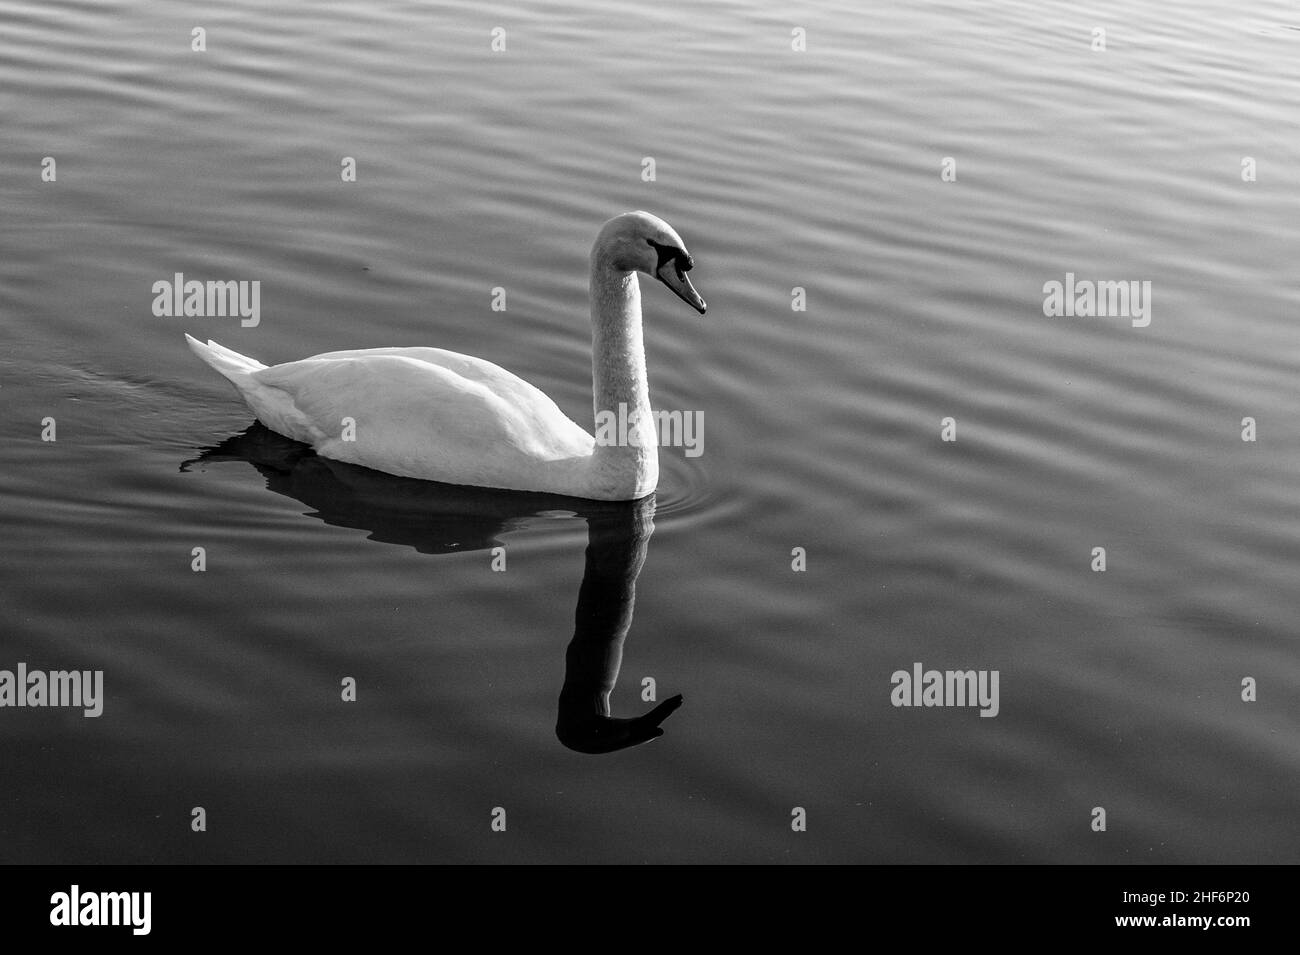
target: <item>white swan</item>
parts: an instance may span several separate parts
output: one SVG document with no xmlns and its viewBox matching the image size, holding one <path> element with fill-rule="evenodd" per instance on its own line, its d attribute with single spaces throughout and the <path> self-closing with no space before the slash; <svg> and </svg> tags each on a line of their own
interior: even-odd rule
<svg viewBox="0 0 1300 955">
<path fill-rule="evenodd" d="M 590 290 L 593 351 L 593 407 L 598 423 L 604 411 L 617 417 L 625 405 L 629 441 L 600 443 L 566 416 L 544 392 L 489 361 L 436 348 L 381 348 L 333 352 L 270 367 L 210 341 L 206 345 L 186 334 L 189 345 L 198 356 L 231 381 L 260 421 L 269 429 L 313 446 L 320 455 L 398 475 L 457 484 L 554 493 L 597 500 L 636 500 L 655 490 L 658 479 L 657 442 L 650 411 L 637 271 L 654 276 L 703 315 L 707 307 L 686 275 L 694 263 L 677 233 L 660 218 L 640 211 L 621 214 L 603 224 L 591 251 Z"/>
</svg>

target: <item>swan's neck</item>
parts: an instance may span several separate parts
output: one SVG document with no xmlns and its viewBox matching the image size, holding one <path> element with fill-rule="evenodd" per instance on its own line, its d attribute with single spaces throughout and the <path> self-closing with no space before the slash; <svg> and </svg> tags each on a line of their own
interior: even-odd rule
<svg viewBox="0 0 1300 955">
<path fill-rule="evenodd" d="M 600 491 L 627 498 L 638 498 L 654 490 L 658 480 L 657 431 L 649 400 L 638 278 L 635 273 L 617 268 L 602 255 L 599 248 L 593 251 L 590 289 L 593 332 L 593 403 L 596 445 L 593 457 L 593 479 Z"/>
</svg>

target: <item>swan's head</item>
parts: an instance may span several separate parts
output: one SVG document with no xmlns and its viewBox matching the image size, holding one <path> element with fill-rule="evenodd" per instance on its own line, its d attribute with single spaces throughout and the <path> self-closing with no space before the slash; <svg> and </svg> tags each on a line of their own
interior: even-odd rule
<svg viewBox="0 0 1300 955">
<path fill-rule="evenodd" d="M 693 259 L 677 232 L 665 221 L 647 212 L 636 211 L 620 214 L 604 224 L 593 249 L 593 255 L 602 258 L 617 270 L 642 272 L 657 279 L 703 315 L 707 306 L 686 275 L 693 267 Z"/>
</svg>

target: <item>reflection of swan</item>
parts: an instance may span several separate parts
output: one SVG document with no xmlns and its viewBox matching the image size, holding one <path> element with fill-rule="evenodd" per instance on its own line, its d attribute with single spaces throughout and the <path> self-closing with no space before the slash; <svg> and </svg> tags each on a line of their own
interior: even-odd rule
<svg viewBox="0 0 1300 955">
<path fill-rule="evenodd" d="M 312 507 L 311 515 L 330 525 L 367 530 L 372 540 L 412 547 L 426 554 L 485 549 L 500 544 L 502 534 L 555 518 L 557 512 L 584 518 L 589 527 L 584 576 L 579 592 L 574 636 L 567 649 L 565 681 L 560 696 L 556 732 L 563 745 L 583 753 L 607 753 L 662 736 L 660 725 L 683 701 L 680 695 L 664 701 L 639 718 L 619 719 L 610 716 L 609 696 L 619 674 L 624 642 L 632 622 L 636 583 L 653 529 L 654 495 L 631 502 L 603 502 L 559 496 L 472 488 L 401 478 L 320 457 L 309 448 L 256 424 L 182 465 L 182 470 L 219 461 L 243 460 L 253 464 L 265 478 L 269 489 Z"/>
<path fill-rule="evenodd" d="M 385 348 L 334 352 L 270 367 L 212 342 L 205 345 L 186 335 L 195 353 L 232 382 L 262 423 L 274 431 L 312 445 L 322 456 L 403 476 L 463 485 L 547 492 L 600 500 L 633 500 L 654 491 L 658 478 L 657 450 L 649 402 L 637 271 L 654 276 L 703 314 L 705 305 L 686 275 L 694 263 L 676 232 L 663 220 L 642 211 L 615 216 L 602 227 L 591 252 L 590 296 L 593 333 L 593 403 L 597 417 L 607 414 L 629 422 L 628 440 L 621 443 L 599 442 L 567 417 L 546 394 L 500 367 L 484 360 L 434 348 Z"/>
<path fill-rule="evenodd" d="M 645 559 L 648 541 L 653 529 L 654 497 L 605 509 L 598 514 L 588 514 L 588 544 L 575 618 L 575 634 L 566 651 L 566 677 L 560 696 L 556 734 L 567 747 L 585 753 L 607 753 L 663 736 L 660 724 L 683 703 L 681 695 L 673 696 L 638 718 L 621 719 L 610 716 L 609 696 L 620 672 L 624 640 L 631 626 L 635 599 L 635 583 Z"/>
</svg>

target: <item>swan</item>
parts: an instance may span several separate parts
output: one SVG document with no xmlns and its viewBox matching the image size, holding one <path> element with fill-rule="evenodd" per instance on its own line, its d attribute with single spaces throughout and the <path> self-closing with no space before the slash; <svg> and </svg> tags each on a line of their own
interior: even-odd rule
<svg viewBox="0 0 1300 955">
<path fill-rule="evenodd" d="M 658 480 L 658 450 L 649 401 L 638 272 L 654 277 L 703 315 L 707 307 L 687 276 L 694 263 L 678 233 L 664 220 L 638 210 L 613 217 L 601 227 L 590 254 L 590 302 L 592 329 L 593 409 L 596 422 L 624 411 L 629 424 L 625 443 L 599 441 L 563 413 L 548 395 L 510 372 L 483 359 L 432 347 L 392 347 L 330 352 L 270 367 L 209 340 L 206 345 L 186 333 L 191 350 L 232 383 L 259 420 L 269 429 L 312 446 L 320 456 L 403 476 L 455 484 L 558 494 L 593 500 L 637 500 L 655 491 Z"/>
</svg>

